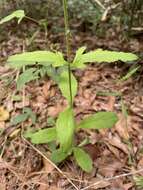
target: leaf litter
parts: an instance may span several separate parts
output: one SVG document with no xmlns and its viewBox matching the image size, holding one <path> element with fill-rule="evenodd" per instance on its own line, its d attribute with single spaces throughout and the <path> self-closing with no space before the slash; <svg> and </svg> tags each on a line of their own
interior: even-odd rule
<svg viewBox="0 0 143 190">
<path fill-rule="evenodd" d="M 143 109 L 142 104 L 143 102 L 142 93 L 139 97 L 140 87 L 133 79 L 120 84 L 115 81 L 123 71 L 121 67 L 117 65 L 112 66 L 108 65 L 100 65 L 96 66 L 90 65 L 83 71 L 75 71 L 75 74 L 79 81 L 78 94 L 75 99 L 74 105 L 75 109 L 76 120 L 79 121 L 86 116 L 99 111 L 116 111 L 118 114 L 119 120 L 115 127 L 111 129 L 102 130 L 98 132 L 93 130 L 91 131 L 81 131 L 77 137 L 77 140 L 83 139 L 83 137 L 89 137 L 91 144 L 85 146 L 85 150 L 94 158 L 94 170 L 92 174 L 86 174 L 81 172 L 75 165 L 72 160 L 67 161 L 60 165 L 59 166 L 66 175 L 73 180 L 76 185 L 82 188 L 105 177 L 112 177 L 126 172 L 127 171 L 132 171 L 132 167 L 139 169 L 143 167 L 142 155 L 141 151 L 142 149 L 143 131 L 142 127 L 143 119 Z M 16 136 L 12 137 L 12 140 L 8 139 L 7 144 L 2 135 L 0 137 L 0 141 L 3 148 L 3 156 L 0 169 L 1 174 L 0 185 L 3 184 L 2 188 L 11 190 L 24 188 L 23 190 L 29 189 L 36 190 L 58 190 L 71 188 L 71 184 L 69 184 L 65 178 L 58 174 L 56 170 L 39 155 L 34 151 L 20 138 L 20 134 L 16 132 Z M 30 107 L 38 117 L 36 125 L 33 127 L 36 129 L 47 127 L 47 118 L 50 117 L 56 118 L 59 113 L 66 107 L 67 103 L 60 93 L 55 84 L 51 80 L 43 78 L 36 83 L 34 82 L 29 83 L 25 88 L 26 100 L 24 106 Z M 10 105 L 10 97 L 4 92 L 1 101 L 2 103 L 3 101 L 1 127 L 3 129 L 9 129 L 9 118 L 18 114 L 23 107 L 23 102 L 12 101 L 12 105 Z M 103 41 L 98 39 L 92 42 L 93 37 L 89 34 L 86 38 L 81 32 L 80 37 L 75 37 L 73 46 L 80 45 L 81 41 L 88 44 L 92 49 L 96 47 L 106 46 L 108 40 L 109 42 L 110 49 L 119 48 L 117 49 L 126 48 L 116 41 L 112 42 L 108 38 Z M 115 180 L 108 182 L 103 181 L 92 189 L 115 189 L 115 188 L 127 190 L 131 188 L 135 189 L 133 180 L 129 177 L 126 177 L 119 180 Z M 9 42 L 1 42 L 2 47 L 1 56 L 5 59 L 9 53 L 10 54 L 21 52 L 23 41 L 14 36 L 12 37 L 8 34 Z M 122 92 L 124 101 L 127 105 L 128 111 L 128 116 L 126 119 L 121 112 L 120 96 L 113 96 L 113 93 L 118 93 Z M 132 147 L 135 159 L 134 161 L 129 162 L 130 149 L 129 144 L 130 140 L 132 143 Z M 46 145 L 36 145 L 40 150 L 49 156 L 49 150 Z M 23 123 L 24 129 L 27 129 L 28 125 L 31 125 L 29 121 Z M 43 42 L 39 43 L 38 38 L 36 42 L 42 50 L 43 47 Z M 4 74 L 9 71 L 0 69 L 1 74 Z M 10 89 L 14 90 L 14 85 Z M 7 109 L 8 104 L 11 108 Z M 3 164 L 7 162 L 7 166 Z M 49 42 L 49 48 L 51 42 Z M 57 38 L 53 36 L 52 38 Z"/>
</svg>

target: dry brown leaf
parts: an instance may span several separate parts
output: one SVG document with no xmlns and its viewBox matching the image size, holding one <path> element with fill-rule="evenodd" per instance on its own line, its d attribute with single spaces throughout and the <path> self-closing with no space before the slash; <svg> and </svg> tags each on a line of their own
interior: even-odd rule
<svg viewBox="0 0 143 190">
<path fill-rule="evenodd" d="M 64 110 L 64 106 L 62 105 L 58 105 L 60 104 L 54 106 L 48 107 L 48 115 L 55 118 L 56 116 L 57 118 L 58 114 Z"/>
<path fill-rule="evenodd" d="M 1 183 L 0 184 L 0 190 L 6 190 L 6 185 Z"/>
<path fill-rule="evenodd" d="M 48 173 L 50 173 L 55 169 L 53 165 L 48 162 L 48 161 L 43 158 L 44 170 Z"/>
<path fill-rule="evenodd" d="M 115 100 L 115 96 L 109 96 L 108 103 L 108 111 L 113 111 L 114 109 Z"/>
<path fill-rule="evenodd" d="M 109 181 L 105 181 L 99 178 L 94 179 L 94 177 L 92 181 L 91 179 L 91 184 L 96 184 L 97 182 L 97 185 L 92 186 L 95 188 L 93 189 L 99 189 L 108 187 L 110 184 L 110 182 Z M 100 183 L 98 183 L 98 182 L 99 182 Z"/>
<path fill-rule="evenodd" d="M 111 137 L 109 138 L 111 139 L 107 138 L 104 140 L 113 146 L 117 147 L 118 148 L 124 152 L 124 153 L 128 155 L 129 153 L 129 151 L 127 145 L 122 142 L 121 141 L 120 137 L 116 135 L 116 136 Z"/>
<path fill-rule="evenodd" d="M 30 102 L 28 98 L 25 98 L 24 104 L 23 102 L 16 102 L 14 105 L 15 108 L 19 108 L 20 109 L 30 105 Z"/>
<path fill-rule="evenodd" d="M 121 170 L 121 168 L 125 165 L 122 163 L 110 154 L 107 156 L 106 156 L 99 158 L 96 160 L 96 164 L 98 169 L 98 171 L 102 176 L 109 177 L 113 177 L 115 174 L 115 172 Z"/>
<path fill-rule="evenodd" d="M 134 186 L 133 182 L 128 183 L 123 185 L 124 186 L 124 190 L 129 190 Z"/>
<path fill-rule="evenodd" d="M 49 91 L 51 84 L 49 83 L 45 83 L 42 88 L 44 97 L 47 99 L 49 98 L 50 90 Z"/>
<path fill-rule="evenodd" d="M 143 158 L 141 158 L 138 163 L 137 166 L 139 170 L 143 168 Z M 143 175 L 143 172 L 139 173 L 142 175 Z"/>
<path fill-rule="evenodd" d="M 5 107 L 0 107 L 0 122 L 3 121 L 5 121 L 9 119 L 9 112 L 5 109 L 3 108 Z"/>
<path fill-rule="evenodd" d="M 109 149 L 116 157 L 117 158 L 119 159 L 120 158 L 120 154 L 118 149 L 110 144 L 106 142 L 105 143 L 108 147 Z"/>
<path fill-rule="evenodd" d="M 119 190 L 129 190 L 134 184 L 132 182 L 128 183 L 124 183 L 123 179 L 116 179 L 112 180 L 111 186 L 113 187 L 110 189 L 114 190 L 116 189 Z"/>
<path fill-rule="evenodd" d="M 46 100 L 43 96 L 39 95 L 40 96 L 37 96 L 36 100 L 38 101 L 36 102 L 42 103 L 46 103 Z"/>
<path fill-rule="evenodd" d="M 120 137 L 126 140 L 129 140 L 130 136 L 129 138 L 129 135 L 127 127 L 127 120 L 123 114 L 120 114 L 118 118 L 119 118 L 118 122 L 116 123 L 115 128 Z"/>
<path fill-rule="evenodd" d="M 1 122 L 0 123 L 0 130 L 3 130 L 5 127 L 5 122 L 3 121 Z"/>
<path fill-rule="evenodd" d="M 40 184 L 39 188 L 37 189 L 40 190 L 49 190 L 49 185 L 44 184 Z"/>
<path fill-rule="evenodd" d="M 55 96 L 56 95 L 56 91 L 55 88 L 51 88 L 50 91 L 50 98 Z"/>
<path fill-rule="evenodd" d="M 10 138 L 14 138 L 17 137 L 21 130 L 22 129 L 15 129 L 9 136 Z"/>
<path fill-rule="evenodd" d="M 49 187 L 49 189 L 47 190 L 62 190 L 62 189 L 58 187 L 53 185 L 54 186 Z"/>
</svg>

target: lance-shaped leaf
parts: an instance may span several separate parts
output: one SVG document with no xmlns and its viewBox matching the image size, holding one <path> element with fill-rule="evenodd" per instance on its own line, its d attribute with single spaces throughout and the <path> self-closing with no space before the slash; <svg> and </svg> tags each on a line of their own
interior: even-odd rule
<svg viewBox="0 0 143 190">
<path fill-rule="evenodd" d="M 56 128 L 53 127 L 53 128 L 42 129 L 34 133 L 30 132 L 25 133 L 25 135 L 23 135 L 27 138 L 30 138 L 32 143 L 35 144 L 42 144 L 51 142 L 56 140 Z"/>
<path fill-rule="evenodd" d="M 21 90 L 24 85 L 29 82 L 38 78 L 39 78 L 38 74 L 37 73 L 33 73 L 37 70 L 35 68 L 31 68 L 27 70 L 18 77 L 17 84 L 17 90 Z"/>
<path fill-rule="evenodd" d="M 17 68 L 19 69 L 20 68 L 23 66 L 30 65 L 35 65 L 33 64 L 37 63 L 41 65 L 47 66 L 52 65 L 53 67 L 57 67 L 65 65 L 67 63 L 64 59 L 62 53 L 58 52 L 53 53 L 55 52 L 45 51 L 36 51 L 32 52 L 26 52 L 19 54 L 13 55 L 9 57 L 7 62 L 8 62 L 10 67 Z"/>
<path fill-rule="evenodd" d="M 139 70 L 140 66 L 138 66 L 130 70 L 129 71 L 127 74 L 120 79 L 119 80 L 119 81 L 123 82 L 121 81 L 126 81 L 127 80 L 134 74 Z"/>
<path fill-rule="evenodd" d="M 69 104 L 71 99 L 70 96 L 69 77 L 68 71 L 63 71 L 60 76 L 59 83 L 58 82 L 59 86 L 60 89 L 62 93 L 62 95 L 68 100 Z M 71 74 L 71 84 L 72 96 L 72 100 L 73 100 L 77 92 L 77 83 L 76 79 L 72 73 Z"/>
<path fill-rule="evenodd" d="M 18 25 L 25 16 L 24 10 L 18 10 L 16 11 L 15 11 L 9 15 L 0 20 L 0 24 L 2 24 L 11 20 L 14 18 L 17 18 L 18 20 Z"/>
<path fill-rule="evenodd" d="M 125 62 L 137 60 L 138 58 L 135 54 L 122 52 L 109 51 L 107 50 L 98 49 L 94 51 L 92 51 L 88 53 L 83 54 L 82 58 L 81 59 L 84 63 L 89 62 L 99 62 L 97 63 L 104 62 L 114 62 L 119 60 Z"/>
<path fill-rule="evenodd" d="M 90 154 L 88 154 L 82 149 L 77 147 L 73 149 L 74 153 L 74 156 L 76 160 L 78 165 L 85 171 L 87 172 L 91 172 L 93 167 L 92 164 L 92 160 L 89 155 Z"/>
<path fill-rule="evenodd" d="M 138 58 L 139 57 L 132 53 L 130 53 L 120 52 L 104 50 L 100 49 L 96 49 L 98 50 L 87 52 L 89 53 L 81 54 L 80 53 L 79 59 L 75 59 L 79 61 L 74 62 L 76 61 L 74 61 L 73 66 L 77 68 L 83 68 L 85 62 L 86 63 L 95 62 L 99 63 L 104 62 L 110 62 L 108 63 L 119 61 L 119 60 L 124 62 L 128 62 L 137 60 Z"/>
<path fill-rule="evenodd" d="M 57 139 L 59 141 L 61 150 L 64 152 L 68 152 L 71 148 L 72 147 L 74 131 L 75 127 L 73 112 L 72 108 L 67 108 L 67 109 L 60 113 L 58 118 L 56 122 Z"/>
<path fill-rule="evenodd" d="M 96 129 L 110 128 L 113 127 L 118 120 L 117 115 L 113 112 L 99 112 L 86 118 L 81 121 L 77 127 L 78 128 Z"/>
</svg>

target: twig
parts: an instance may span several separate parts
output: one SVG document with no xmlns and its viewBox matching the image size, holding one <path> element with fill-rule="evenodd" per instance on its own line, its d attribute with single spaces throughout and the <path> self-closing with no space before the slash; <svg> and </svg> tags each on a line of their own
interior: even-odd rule
<svg viewBox="0 0 143 190">
<path fill-rule="evenodd" d="M 81 190 L 85 190 L 95 186 L 96 185 L 98 185 L 104 181 L 109 181 L 124 177 L 125 177 L 137 174 L 141 172 L 143 172 L 143 168 L 141 168 L 141 169 L 136 171 L 123 174 L 112 177 L 106 178 L 104 178 L 100 180 L 99 181 L 92 184 L 86 187 L 81 189 Z"/>
<path fill-rule="evenodd" d="M 48 158 L 47 157 L 47 156 L 38 149 L 27 140 L 25 139 L 23 135 L 22 136 L 23 140 L 30 146 L 39 154 L 47 161 L 61 174 L 65 177 L 72 186 L 77 190 L 79 190 L 79 189 L 65 174 Z"/>
</svg>

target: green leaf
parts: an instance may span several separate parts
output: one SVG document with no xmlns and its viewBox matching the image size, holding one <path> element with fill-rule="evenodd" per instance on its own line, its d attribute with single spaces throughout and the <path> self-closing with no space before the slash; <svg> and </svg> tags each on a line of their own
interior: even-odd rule
<svg viewBox="0 0 143 190">
<path fill-rule="evenodd" d="M 78 56 L 76 55 L 75 59 L 72 66 L 76 68 L 82 68 L 84 67 L 84 63 L 97 62 L 99 63 L 104 62 L 115 62 L 120 60 L 121 61 L 126 62 L 133 61 L 138 59 L 138 56 L 134 55 L 136 54 L 130 53 L 120 52 L 104 50 L 100 49 L 96 49 L 98 50 L 87 52 L 89 53 L 82 54 L 84 49 L 84 47 L 80 49 L 76 52 L 80 51 L 79 52 L 81 53 L 77 53 L 78 55 Z"/>
<path fill-rule="evenodd" d="M 18 25 L 25 16 L 24 10 L 18 10 L 16 11 L 15 11 L 9 15 L 5 17 L 1 20 L 0 19 L 0 24 L 2 24 L 11 20 L 14 18 L 17 18 L 18 20 Z"/>
<path fill-rule="evenodd" d="M 99 49 L 97 49 L 97 50 L 89 52 L 90 53 L 83 54 L 82 58 L 81 59 L 84 63 L 89 62 L 99 62 L 97 63 L 106 62 L 112 62 L 119 61 L 119 60 L 124 62 L 137 60 L 139 58 L 134 54 L 130 53 L 118 52 L 105 50 Z"/>
<path fill-rule="evenodd" d="M 89 154 L 86 153 L 83 149 L 79 148 L 75 147 L 77 148 L 74 148 L 74 156 L 76 160 L 78 165 L 85 171 L 87 172 L 91 172 L 93 167 L 92 164 L 92 160 L 89 155 Z"/>
<path fill-rule="evenodd" d="M 42 129 L 37 132 L 33 133 L 32 132 L 28 133 L 28 131 L 25 135 L 25 137 L 30 138 L 32 143 L 35 144 L 42 144 L 51 142 L 56 140 L 56 128 L 49 128 L 45 129 Z"/>
<path fill-rule="evenodd" d="M 97 91 L 96 95 L 97 94 L 99 96 L 110 96 L 121 97 L 122 93 L 121 95 L 121 92 L 117 92 L 103 91 Z"/>
<path fill-rule="evenodd" d="M 81 61 L 81 58 L 83 54 L 86 49 L 86 47 L 83 47 L 79 48 L 76 52 L 76 54 L 74 60 L 72 64 L 72 67 L 81 68 L 85 68 L 85 66 L 84 62 Z"/>
<path fill-rule="evenodd" d="M 55 163 L 57 164 L 65 160 L 68 156 L 68 154 L 64 152 L 60 149 L 56 149 L 58 150 L 53 151 L 51 155 L 51 160 Z"/>
<path fill-rule="evenodd" d="M 32 108 L 24 107 L 23 110 L 23 112 L 27 114 L 31 119 L 32 120 L 32 124 L 36 124 L 36 114 L 30 109 Z"/>
<path fill-rule="evenodd" d="M 53 53 L 55 52 L 45 51 L 36 51 L 32 52 L 26 52 L 19 54 L 14 55 L 9 57 L 8 60 L 9 66 L 14 68 L 18 68 L 18 69 L 22 67 L 22 66 L 31 65 L 35 65 L 33 64 L 37 63 L 41 65 L 47 66 L 52 65 L 53 67 L 57 67 L 62 66 L 68 63 L 64 60 L 62 53 L 58 52 Z"/>
<path fill-rule="evenodd" d="M 136 67 L 132 69 L 124 76 L 120 79 L 119 80 L 120 82 L 128 80 L 133 74 L 135 74 L 140 67 L 139 65 L 138 67 Z"/>
<path fill-rule="evenodd" d="M 28 69 L 21 74 L 18 78 L 17 83 L 17 90 L 21 90 L 25 84 L 29 82 L 38 78 L 39 78 L 38 73 L 34 73 L 36 70 L 36 68 L 31 68 L 29 69 Z"/>
<path fill-rule="evenodd" d="M 27 113 L 22 114 L 18 115 L 13 118 L 12 117 L 11 124 L 12 125 L 16 125 L 27 120 L 28 118 L 28 117 Z"/>
<path fill-rule="evenodd" d="M 60 113 L 58 118 L 56 122 L 57 139 L 59 141 L 61 150 L 64 152 L 68 152 L 71 147 L 72 147 L 74 131 L 75 127 L 73 112 L 72 108 L 67 108 L 67 109 Z"/>
<path fill-rule="evenodd" d="M 77 128 L 81 128 L 96 129 L 110 128 L 114 126 L 114 125 L 117 121 L 118 120 L 117 115 L 113 112 L 99 112 L 86 118 L 82 120 L 78 126 L 77 127 Z"/>
<path fill-rule="evenodd" d="M 69 78 L 68 71 L 63 71 L 60 76 L 59 83 L 58 82 L 59 86 L 60 89 L 62 93 L 62 95 L 68 100 L 69 104 L 71 99 L 70 96 L 69 81 Z M 71 74 L 71 82 L 72 96 L 72 100 L 74 100 L 74 98 L 77 92 L 77 83 L 76 79 L 72 73 Z"/>
</svg>

